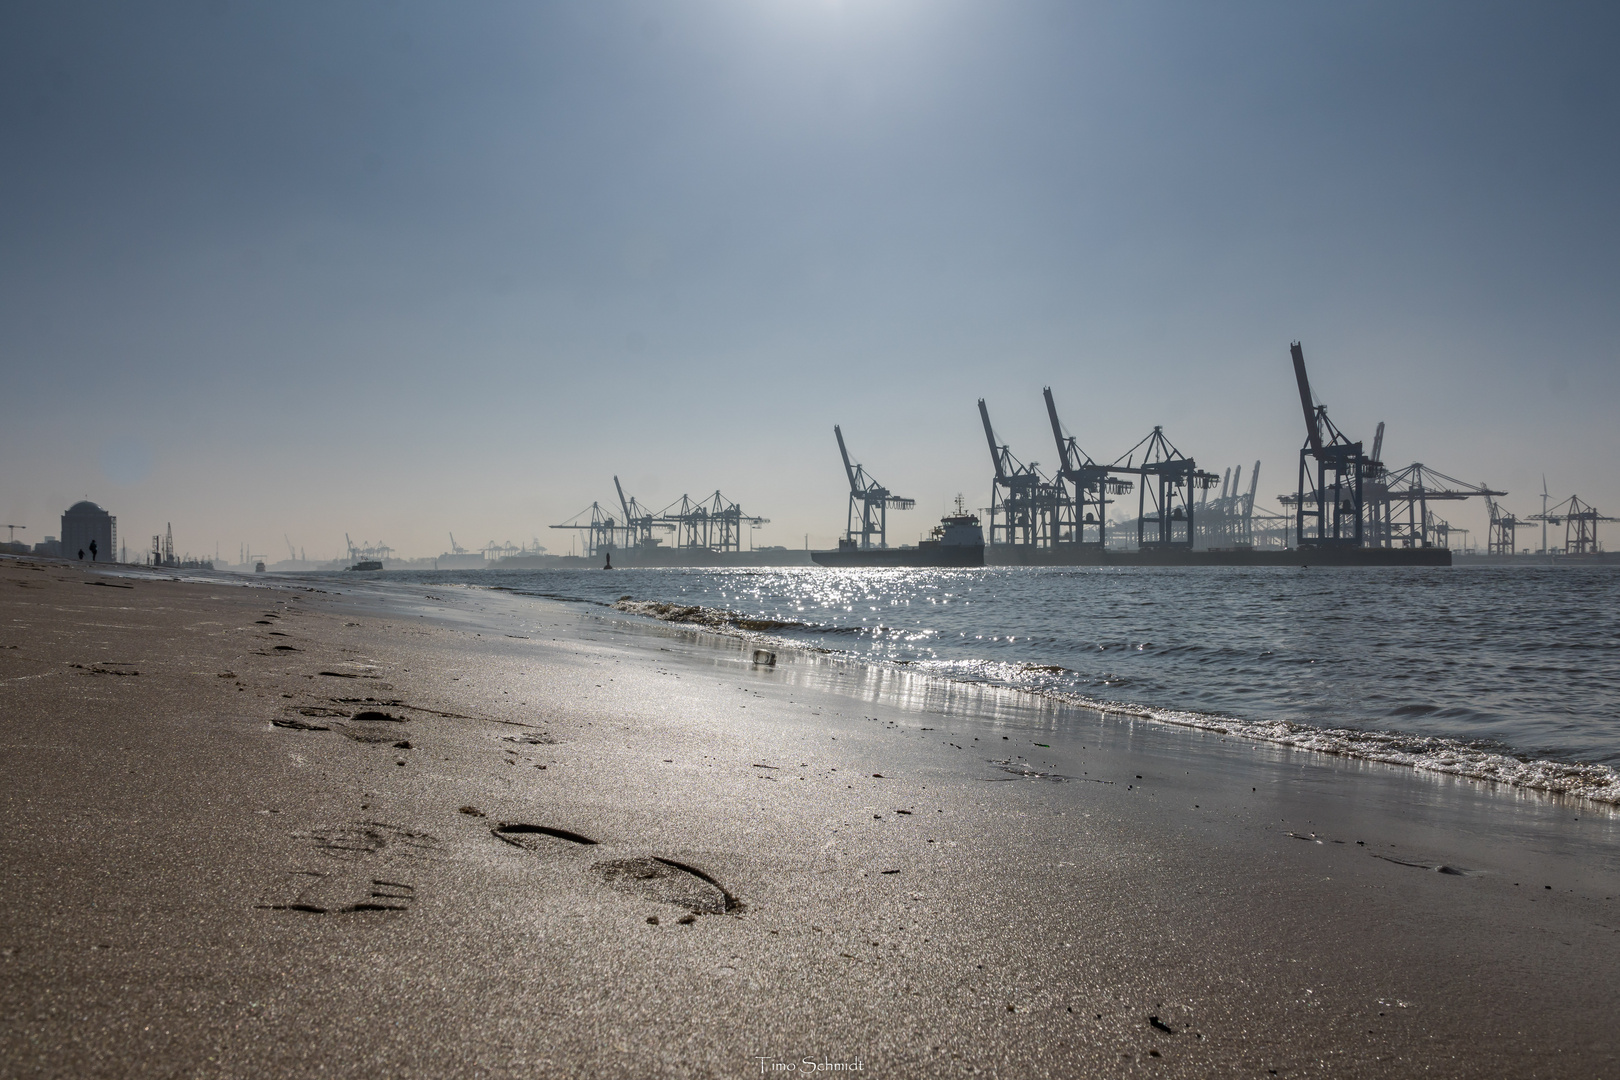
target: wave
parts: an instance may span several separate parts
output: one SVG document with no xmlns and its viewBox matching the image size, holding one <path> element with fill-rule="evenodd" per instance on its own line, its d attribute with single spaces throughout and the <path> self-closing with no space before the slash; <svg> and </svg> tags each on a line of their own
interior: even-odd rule
<svg viewBox="0 0 1620 1080">
<path fill-rule="evenodd" d="M 980 685 L 997 685 L 1096 711 L 1349 758 L 1377 762 L 1620 806 L 1620 772 L 1610 766 L 1520 758 L 1497 748 L 1445 737 L 1341 728 L 1324 728 L 1287 721 L 1258 721 L 1099 699 L 1053 686 L 1030 685 L 1025 678 L 1075 673 L 1059 665 L 990 663 L 971 665 L 978 670 L 964 671 L 960 662 L 924 663 L 932 677 Z M 669 602 L 622 599 L 608 606 L 621 612 L 737 636 L 772 635 L 786 631 L 822 634 L 868 634 L 875 628 L 825 626 L 802 621 L 754 617 L 722 608 Z M 902 662 L 850 655 L 856 662 L 886 665 Z M 804 647 L 802 643 L 775 637 L 776 644 Z"/>
<path fill-rule="evenodd" d="M 1124 715 L 1231 736 L 1356 759 L 1405 766 L 1424 771 L 1494 782 L 1546 793 L 1574 796 L 1609 805 L 1620 805 L 1620 773 L 1610 766 L 1523 758 L 1496 749 L 1451 738 L 1343 728 L 1323 728 L 1287 721 L 1256 721 L 1091 699 L 1081 695 L 1036 690 L 1040 694 L 1107 714 Z"/>
</svg>

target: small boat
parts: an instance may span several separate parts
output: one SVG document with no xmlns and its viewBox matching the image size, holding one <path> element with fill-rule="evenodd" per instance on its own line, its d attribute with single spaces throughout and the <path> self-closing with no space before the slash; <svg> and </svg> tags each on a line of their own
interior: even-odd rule
<svg viewBox="0 0 1620 1080">
<path fill-rule="evenodd" d="M 368 560 L 358 562 L 354 565 L 348 568 L 349 571 L 379 571 L 383 569 L 383 564 L 379 561 Z"/>
</svg>

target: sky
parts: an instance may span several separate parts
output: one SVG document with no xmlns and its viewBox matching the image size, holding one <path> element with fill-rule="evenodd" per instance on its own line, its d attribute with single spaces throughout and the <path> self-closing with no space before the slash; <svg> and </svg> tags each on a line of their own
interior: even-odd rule
<svg viewBox="0 0 1620 1080">
<path fill-rule="evenodd" d="M 847 489 L 831 428 L 839 423 L 858 462 L 918 508 L 891 516 L 891 544 L 927 531 L 955 495 L 988 506 L 991 465 L 975 402 L 986 399 L 998 435 L 1023 461 L 1056 462 L 1040 390 L 1051 385 L 1065 424 L 1094 460 L 1113 461 L 1155 427 L 1212 472 L 1261 459 L 1260 504 L 1293 487 L 1303 430 L 1288 344 L 1302 341 L 1317 397 L 1352 439 L 1387 423 L 1383 457 L 1506 489 L 1509 510 L 1538 512 L 1542 482 L 1620 516 L 1620 65 L 1620 8 L 1610 4 L 957 2 L 953 0 L 696 0 L 681 2 L 15 3 L 0 6 L 0 517 L 37 542 L 80 497 L 109 508 L 132 550 L 170 523 L 182 551 L 339 557 L 347 535 L 416 556 L 510 540 L 567 552 L 572 534 L 546 528 L 614 495 L 613 476 L 646 507 L 718 491 L 766 519 L 752 543 L 830 546 L 843 526 Z M 1476 502 L 1442 510 L 1483 544 L 1484 510 Z"/>
</svg>

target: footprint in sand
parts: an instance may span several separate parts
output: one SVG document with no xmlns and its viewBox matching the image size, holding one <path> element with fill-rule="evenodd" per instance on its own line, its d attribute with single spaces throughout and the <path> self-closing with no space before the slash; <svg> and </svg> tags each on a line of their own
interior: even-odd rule
<svg viewBox="0 0 1620 1080">
<path fill-rule="evenodd" d="M 611 860 L 596 864 L 594 870 L 609 887 L 648 899 L 681 907 L 695 914 L 723 914 L 740 909 L 742 904 L 712 877 L 700 869 L 676 861 L 654 856 Z"/>
<path fill-rule="evenodd" d="M 363 822 L 294 833 L 294 837 L 309 843 L 319 864 L 282 875 L 257 907 L 261 909 L 319 914 L 408 911 L 416 899 L 416 889 L 406 880 L 414 875 L 415 867 L 434 854 L 440 843 L 428 834 L 381 822 Z"/>
<path fill-rule="evenodd" d="M 345 736 L 357 742 L 379 744 L 393 744 L 402 738 L 406 718 L 378 711 L 367 710 L 355 713 L 348 722 L 335 725 Z"/>
<path fill-rule="evenodd" d="M 656 855 L 604 860 L 595 864 L 592 869 L 596 876 L 613 889 L 647 899 L 680 907 L 693 914 L 724 914 L 742 909 L 743 903 L 704 870 Z M 560 854 L 579 847 L 596 847 L 599 841 L 570 830 L 519 822 L 502 822 L 490 830 L 496 839 L 525 851 Z"/>
<path fill-rule="evenodd" d="M 502 822 L 490 830 L 493 836 L 510 845 L 531 851 L 557 849 L 559 841 L 568 844 L 594 847 L 598 841 L 571 831 L 545 826 L 513 822 Z"/>
</svg>

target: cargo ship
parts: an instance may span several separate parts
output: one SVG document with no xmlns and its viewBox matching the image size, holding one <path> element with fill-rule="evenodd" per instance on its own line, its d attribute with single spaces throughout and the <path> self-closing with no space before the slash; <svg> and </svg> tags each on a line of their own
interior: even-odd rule
<svg viewBox="0 0 1620 1080">
<path fill-rule="evenodd" d="M 959 509 L 957 513 L 945 516 L 933 530 L 929 539 L 922 540 L 914 547 L 904 546 L 896 548 L 878 547 L 863 548 L 853 539 L 840 540 L 837 550 L 811 551 L 812 562 L 822 566 L 843 568 L 856 567 L 928 568 L 935 567 L 977 567 L 985 565 L 985 545 L 980 519 L 974 514 L 963 512 Z"/>
</svg>

